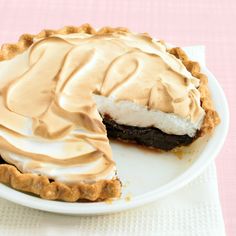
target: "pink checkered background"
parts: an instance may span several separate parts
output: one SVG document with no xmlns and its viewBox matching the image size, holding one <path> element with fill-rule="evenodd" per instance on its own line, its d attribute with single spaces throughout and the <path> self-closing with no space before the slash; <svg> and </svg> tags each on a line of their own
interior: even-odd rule
<svg viewBox="0 0 236 236">
<path fill-rule="evenodd" d="M 138 32 L 148 32 L 157 38 L 163 39 L 174 44 L 183 46 L 200 44 L 206 46 L 206 56 L 208 68 L 213 72 L 222 86 L 227 96 L 230 105 L 231 119 L 230 131 L 226 142 L 216 161 L 219 180 L 219 188 L 227 234 L 228 236 L 236 236 L 236 152 L 234 148 L 236 148 L 236 73 L 236 1 L 232 0 L 177 0 L 173 1 L 165 0 L 93 0 L 27 0 L 0 0 L 0 43 L 9 42 L 15 42 L 20 34 L 27 32 L 30 33 L 36 33 L 45 28 L 59 28 L 65 25 L 79 25 L 87 22 L 91 24 L 95 27 L 99 27 L 107 25 L 112 26 L 124 26 Z"/>
</svg>

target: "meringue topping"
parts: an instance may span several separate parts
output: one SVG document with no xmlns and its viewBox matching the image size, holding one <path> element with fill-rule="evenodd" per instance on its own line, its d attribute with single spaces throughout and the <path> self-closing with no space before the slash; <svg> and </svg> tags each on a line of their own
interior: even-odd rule
<svg viewBox="0 0 236 236">
<path fill-rule="evenodd" d="M 95 103 L 94 95 L 110 97 L 116 102 L 129 101 L 144 107 L 150 110 L 173 114 L 188 121 L 193 124 L 198 124 L 204 117 L 204 110 L 200 107 L 199 80 L 190 74 L 180 60 L 169 54 L 163 44 L 155 41 L 147 35 L 124 32 L 115 32 L 106 34 L 94 35 L 83 33 L 63 35 L 58 34 L 47 38 L 38 39 L 23 53 L 7 61 L 0 62 L 0 114 L 0 141 L 1 155 L 6 161 L 15 165 L 23 172 L 44 174 L 56 180 L 72 183 L 79 181 L 96 181 L 100 179 L 113 178 L 115 174 L 115 166 L 111 156 L 111 150 L 105 129 Z"/>
</svg>

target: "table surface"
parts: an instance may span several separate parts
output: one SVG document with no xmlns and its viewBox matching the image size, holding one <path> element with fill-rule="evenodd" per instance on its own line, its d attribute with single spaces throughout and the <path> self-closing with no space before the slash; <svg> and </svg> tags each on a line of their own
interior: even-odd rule
<svg viewBox="0 0 236 236">
<path fill-rule="evenodd" d="M 156 37 L 180 46 L 195 45 L 205 45 L 207 66 L 215 75 L 225 91 L 230 106 L 231 120 L 230 130 L 225 144 L 216 161 L 219 181 L 219 187 L 227 235 L 232 236 L 236 235 L 236 152 L 233 147 L 236 145 L 236 85 L 234 77 L 234 69 L 236 69 L 236 29 L 235 25 L 236 19 L 236 2 L 233 0 L 178 0 L 174 1 L 164 0 L 102 0 L 98 1 L 94 0 L 33 0 L 0 0 L 0 43 L 9 42 L 15 42 L 20 34 L 25 33 L 36 33 L 45 28 L 59 28 L 65 25 L 79 25 L 87 22 L 95 27 L 110 26 L 124 26 L 138 32 L 147 32 Z"/>
</svg>

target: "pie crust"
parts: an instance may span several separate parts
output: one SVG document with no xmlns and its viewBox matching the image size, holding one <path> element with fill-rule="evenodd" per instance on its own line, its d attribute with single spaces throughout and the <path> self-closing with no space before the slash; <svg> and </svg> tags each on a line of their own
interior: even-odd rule
<svg viewBox="0 0 236 236">
<path fill-rule="evenodd" d="M 116 198 L 120 196 L 121 190 L 121 183 L 119 179 L 108 180 L 104 180 L 96 182 L 91 184 L 81 183 L 74 185 L 67 185 L 61 182 L 55 182 L 57 181 L 50 182 L 49 178 L 45 176 L 41 176 L 34 174 L 25 173 L 21 173 L 15 166 L 8 164 L 0 164 L 0 182 L 9 185 L 13 188 L 22 191 L 32 193 L 38 195 L 42 198 L 52 200 L 61 200 L 69 202 L 74 202 L 80 200 L 99 201 L 111 198 Z"/>
<path fill-rule="evenodd" d="M 81 183 L 74 185 L 70 185 L 55 181 L 51 181 L 48 177 L 35 174 L 25 173 L 21 173 L 15 166 L 3 163 L 5 164 L 0 164 L 0 182 L 10 185 L 13 188 L 22 191 L 32 193 L 39 196 L 44 199 L 57 200 L 61 200 L 71 202 L 87 200 L 90 201 L 101 201 L 106 199 L 119 197 L 121 193 L 121 183 L 119 179 L 115 178 L 111 180 L 103 180 L 93 183 Z M 129 32 L 129 30 L 125 28 L 116 28 L 104 27 L 97 31 L 93 29 L 90 25 L 86 24 L 79 27 L 67 26 L 58 30 L 42 30 L 38 35 L 23 34 L 19 39 L 18 43 L 14 44 L 4 44 L 0 51 L 0 61 L 7 60 L 25 51 L 34 41 L 34 39 L 46 38 L 56 34 L 67 34 L 83 32 L 93 35 L 115 32 Z M 206 114 L 199 135 L 202 136 L 211 132 L 220 121 L 220 119 L 217 113 L 214 109 L 213 103 L 210 94 L 210 92 L 207 86 L 208 81 L 206 76 L 200 72 L 200 65 L 196 62 L 190 61 L 185 53 L 182 49 L 177 47 L 169 49 L 169 52 L 182 61 L 189 72 L 200 80 L 199 90 L 201 95 L 201 102 Z"/>
</svg>

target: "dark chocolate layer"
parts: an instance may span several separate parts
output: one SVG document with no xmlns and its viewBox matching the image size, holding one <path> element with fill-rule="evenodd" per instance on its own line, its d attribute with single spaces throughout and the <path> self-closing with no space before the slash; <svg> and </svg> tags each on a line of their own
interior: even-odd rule
<svg viewBox="0 0 236 236">
<path fill-rule="evenodd" d="M 176 147 L 189 145 L 191 143 L 197 138 L 195 137 L 191 137 L 187 135 L 176 135 L 168 134 L 163 132 L 157 128 L 153 127 L 139 127 L 123 125 L 118 124 L 110 118 L 108 117 L 104 117 L 103 119 L 103 123 L 105 124 L 109 138 L 111 138 L 128 141 L 137 143 L 138 144 L 163 150 L 168 151 Z"/>
<path fill-rule="evenodd" d="M 0 155 L 0 164 L 5 164 L 6 163 L 2 158 Z"/>
</svg>

